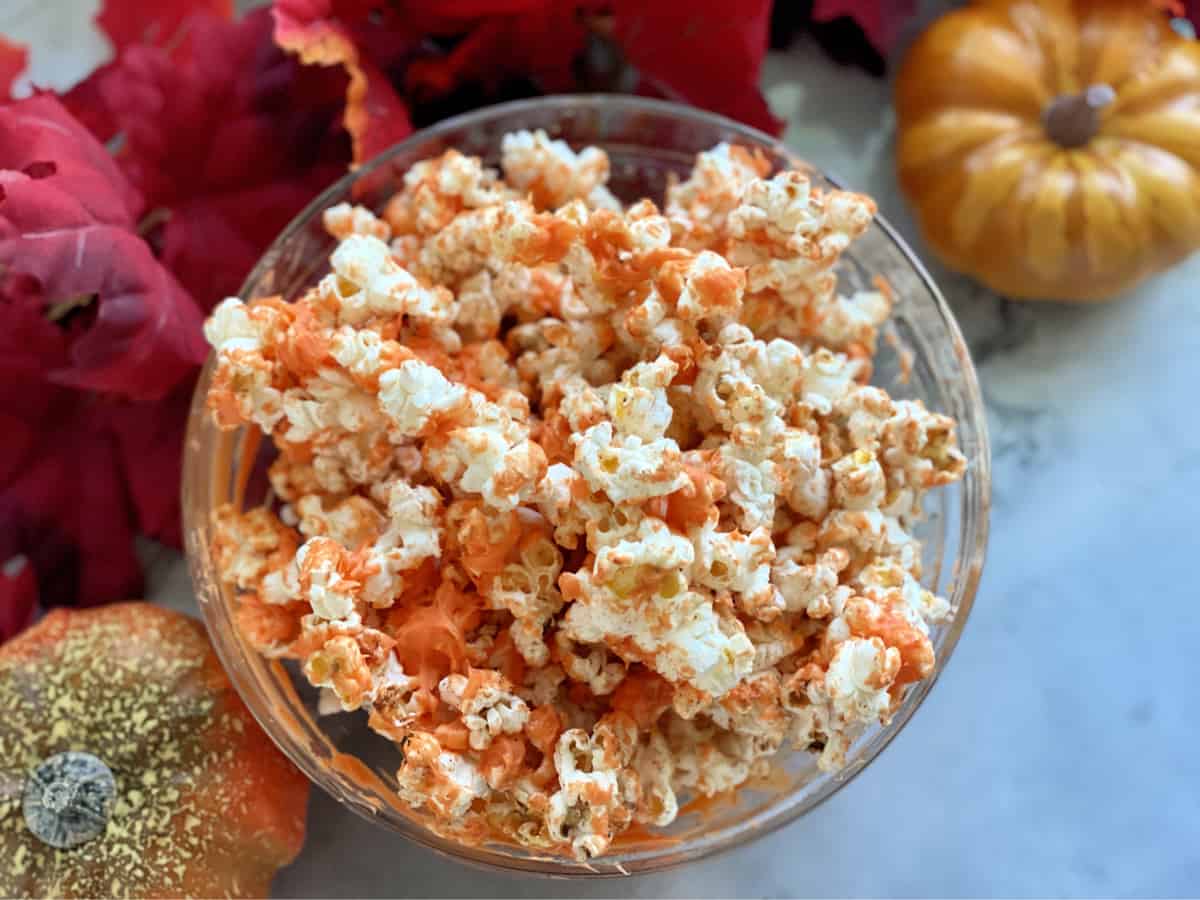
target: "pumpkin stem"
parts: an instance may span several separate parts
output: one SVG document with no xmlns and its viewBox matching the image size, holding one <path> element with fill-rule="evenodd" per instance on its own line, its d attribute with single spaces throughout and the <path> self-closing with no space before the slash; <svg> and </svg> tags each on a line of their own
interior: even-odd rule
<svg viewBox="0 0 1200 900">
<path fill-rule="evenodd" d="M 29 776 L 23 799 L 23 812 L 27 827 L 42 842 L 59 849 L 68 849 L 81 845 L 103 833 L 109 820 L 116 791 L 115 779 L 109 767 L 100 759 L 89 753 L 70 751 L 49 756 Z"/>
<path fill-rule="evenodd" d="M 1087 144 L 1099 131 L 1102 110 L 1115 100 L 1116 94 L 1112 87 L 1106 84 L 1095 84 L 1078 94 L 1060 95 L 1047 105 L 1042 116 L 1043 125 L 1048 136 L 1063 148 L 1074 148 Z"/>
</svg>

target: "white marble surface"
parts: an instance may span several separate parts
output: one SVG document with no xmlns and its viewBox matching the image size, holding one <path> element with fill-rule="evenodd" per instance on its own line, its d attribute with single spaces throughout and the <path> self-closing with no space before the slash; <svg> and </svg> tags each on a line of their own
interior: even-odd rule
<svg viewBox="0 0 1200 900">
<path fill-rule="evenodd" d="M 526 879 L 465 868 L 376 829 L 319 794 L 313 797 L 306 851 L 274 884 L 280 896 L 698 896 L 1185 895 L 1200 892 L 1200 761 L 1194 692 L 1200 670 L 1200 595 L 1196 580 L 1200 529 L 1192 506 L 1200 497 L 1200 425 L 1195 398 L 1200 381 L 1200 258 L 1195 258 L 1115 304 L 1093 307 L 1015 305 L 931 265 L 969 337 L 987 398 L 994 456 L 994 504 L 988 564 L 970 623 L 948 670 L 908 728 L 865 773 L 814 813 L 754 845 L 674 872 L 613 882 L 575 884 Z M 882 212 L 928 258 L 897 193 L 891 168 L 892 130 L 887 84 L 830 64 L 811 46 L 769 61 L 767 81 L 775 108 L 793 123 L 786 138 L 803 155 L 878 199 Z M 59 81 L 87 67 L 80 59 L 96 45 L 88 29 L 78 26 L 89 3 L 8 1 L 0 12 L 0 30 L 36 42 L 35 70 L 42 81 Z M 186 573 L 173 555 L 148 547 L 152 597 L 185 608 L 192 604 Z"/>
</svg>

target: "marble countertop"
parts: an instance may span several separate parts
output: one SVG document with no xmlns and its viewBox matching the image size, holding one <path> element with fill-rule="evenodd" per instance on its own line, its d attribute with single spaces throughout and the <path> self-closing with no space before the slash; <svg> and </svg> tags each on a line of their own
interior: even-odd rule
<svg viewBox="0 0 1200 900">
<path fill-rule="evenodd" d="M 463 867 L 378 829 L 316 792 L 305 851 L 274 883 L 278 896 L 772 896 L 1181 895 L 1200 890 L 1200 760 L 1194 696 L 1200 628 L 1194 567 L 1200 554 L 1200 532 L 1191 503 L 1200 499 L 1200 424 L 1193 393 L 1200 384 L 1200 259 L 1199 255 L 1113 304 L 1087 307 L 1014 304 L 930 263 L 969 340 L 986 397 L 993 455 L 994 500 L 988 561 L 972 616 L 948 670 L 905 730 L 861 777 L 805 818 L 748 847 L 665 874 L 589 883 L 536 880 Z M 770 57 L 765 78 L 773 108 L 791 123 L 785 139 L 803 156 L 877 198 L 881 212 L 929 260 L 895 185 L 889 84 L 828 62 L 813 46 Z M 85 56 L 104 47 L 86 26 L 91 2 L 26 3 L 15 0 L 0 13 L 0 29 L 39 46 L 35 70 L 42 82 L 68 81 L 91 67 Z M 147 550 L 151 598 L 195 610 L 186 573 L 176 554 Z"/>
</svg>

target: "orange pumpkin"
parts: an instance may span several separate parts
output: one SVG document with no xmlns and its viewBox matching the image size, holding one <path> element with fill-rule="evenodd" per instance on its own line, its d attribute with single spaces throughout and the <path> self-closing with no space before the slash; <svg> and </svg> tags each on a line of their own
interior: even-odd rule
<svg viewBox="0 0 1200 900">
<path fill-rule="evenodd" d="M 973 275 L 1000 293 L 1014 297 L 1084 301 L 1110 298 L 1200 247 L 1200 43 L 1177 35 L 1156 3 L 1133 0 L 978 0 L 937 20 L 915 43 L 899 72 L 896 87 L 898 177 L 927 241 L 948 266 Z"/>
<path fill-rule="evenodd" d="M 295 858 L 303 842 L 309 784 L 263 734 L 230 685 L 200 625 L 185 616 L 142 602 L 78 611 L 56 611 L 0 648 L 0 896 L 265 896 L 276 869 Z"/>
</svg>

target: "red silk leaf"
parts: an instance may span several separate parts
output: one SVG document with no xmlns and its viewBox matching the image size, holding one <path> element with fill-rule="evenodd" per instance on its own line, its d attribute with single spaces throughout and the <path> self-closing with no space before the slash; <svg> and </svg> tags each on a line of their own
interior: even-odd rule
<svg viewBox="0 0 1200 900">
<path fill-rule="evenodd" d="M 270 13 L 260 9 L 235 24 L 204 15 L 189 20 L 182 43 L 170 51 L 151 47 L 132 47 L 98 79 L 95 87 L 123 140 L 116 162 L 146 197 L 148 238 L 160 249 L 161 259 L 205 310 L 237 289 L 256 260 L 286 223 L 320 190 L 345 170 L 350 150 L 338 123 L 347 78 L 340 70 L 308 69 L 273 45 Z"/>
<path fill-rule="evenodd" d="M 133 548 L 132 510 L 118 467 L 117 445 L 103 417 L 103 408 L 86 395 L 34 381 L 6 378 L 0 388 L 0 428 L 17 439 L 0 443 L 0 553 L 6 562 L 19 555 L 28 558 L 35 572 L 40 605 L 45 606 L 103 603 L 138 595 L 141 588 L 141 572 Z M 11 613 L 17 617 L 28 598 L 23 592 Z"/>
<path fill-rule="evenodd" d="M 341 5 L 334 0 L 278 0 L 272 9 L 275 42 L 283 49 L 295 55 L 306 65 L 343 68 L 348 77 L 343 122 L 352 139 L 354 161 L 360 164 L 410 134 L 412 129 L 407 107 L 374 61 L 361 52 L 351 28 L 336 15 L 342 5 L 352 21 L 370 14 L 375 5 L 358 0 Z"/>
<path fill-rule="evenodd" d="M 10 97 L 14 83 L 25 70 L 28 60 L 28 52 L 26 47 L 9 41 L 0 34 L 0 100 Z"/>
<path fill-rule="evenodd" d="M 128 47 L 139 45 L 166 47 L 178 39 L 181 29 L 188 17 L 197 12 L 206 12 L 229 20 L 233 14 L 233 0 L 155 0 L 151 3 L 141 0 L 104 0 L 94 20 L 108 37 L 118 54 Z"/>
</svg>

